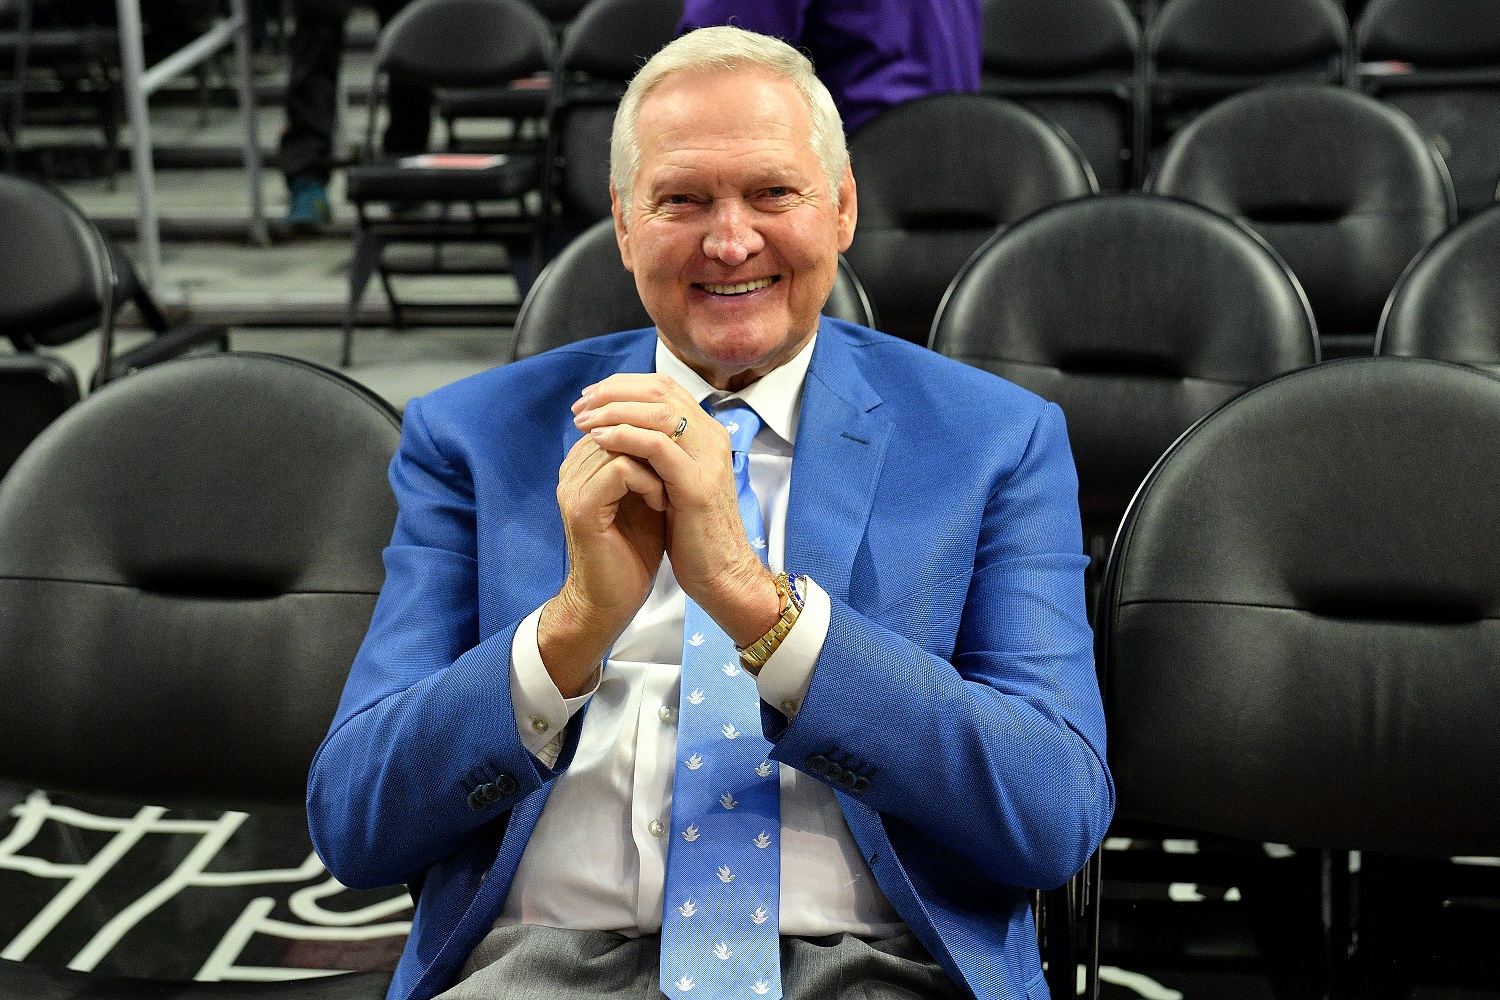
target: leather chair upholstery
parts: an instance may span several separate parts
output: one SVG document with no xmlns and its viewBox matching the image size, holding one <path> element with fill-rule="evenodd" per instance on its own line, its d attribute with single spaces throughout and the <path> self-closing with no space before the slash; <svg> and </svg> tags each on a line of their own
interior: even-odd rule
<svg viewBox="0 0 1500 1000">
<path fill-rule="evenodd" d="M 1242 0 L 1175 0 L 1163 6 L 1151 25 L 1150 53 L 1157 72 L 1181 70 L 1244 80 L 1245 84 L 1273 74 L 1298 73 L 1332 74 L 1330 82 L 1339 82 L 1349 25 L 1337 0 L 1277 0 L 1247 3 Z"/>
<path fill-rule="evenodd" d="M 957 278 L 934 324 L 932 349 L 1004 377 L 1058 403 L 1064 410 L 1080 482 L 1080 502 L 1087 535 L 1100 559 L 1132 495 L 1157 459 L 1190 424 L 1247 388 L 1317 360 L 1315 326 L 1303 295 L 1284 265 L 1253 233 L 1211 212 L 1186 202 L 1146 195 L 1103 195 L 1052 206 L 986 243 Z"/>
<path fill-rule="evenodd" d="M 523 303 L 514 328 L 510 361 L 520 360 L 549 349 L 595 336 L 654 325 L 638 296 L 633 276 L 622 266 L 612 219 L 600 220 L 573 241 L 543 270 Z M 873 308 L 848 263 L 841 257 L 834 287 L 823 313 L 874 328 Z"/>
<path fill-rule="evenodd" d="M 1260 86 L 1298 82 L 1340 84 L 1348 78 L 1349 24 L 1339 0 L 1174 0 L 1153 17 L 1146 41 L 1147 104 L 1150 117 L 1150 147 L 1155 150 L 1206 108 L 1232 94 Z"/>
<path fill-rule="evenodd" d="M 1423 359 L 1348 359 L 1300 371 L 1248 391 L 1197 425 L 1164 456 L 1131 506 L 1110 559 L 1097 631 L 1119 821 L 1165 823 L 1192 831 L 1182 836 L 1224 836 L 1289 845 L 1303 852 L 1373 851 L 1438 858 L 1500 854 L 1500 753 L 1492 709 L 1500 695 L 1500 570 L 1492 511 L 1500 465 L 1500 379 L 1472 369 Z M 1359 934 L 1333 932 L 1333 995 L 1377 995 L 1401 977 L 1389 942 L 1374 943 L 1362 874 Z M 1339 890 L 1345 859 L 1333 854 L 1327 914 L 1349 913 Z M 1408 947 L 1417 926 L 1440 913 L 1404 911 Z M 1364 967 L 1380 981 L 1351 991 L 1345 981 Z M 1456 896 L 1476 891 L 1471 868 Z"/>
<path fill-rule="evenodd" d="M 1179 132 L 1161 155 L 1146 188 L 1196 202 L 1252 226 L 1282 256 L 1303 285 L 1314 310 L 1326 354 L 1369 353 L 1384 303 L 1400 274 L 1421 249 L 1453 223 L 1453 189 L 1442 162 L 1407 117 L 1358 92 L 1336 87 L 1300 85 L 1259 88 L 1221 101 Z"/>
<path fill-rule="evenodd" d="M 1186 434 L 1156 468 L 1133 505 L 1111 558 L 1100 634 L 1119 816 L 1289 844 L 1454 855 L 1500 853 L 1500 736 L 1490 716 L 1500 694 L 1500 563 L 1493 558 L 1500 524 L 1490 514 L 1500 472 L 1500 379 L 1464 367 L 1411 359 L 1353 359 L 1293 373 L 1245 393 Z"/>
<path fill-rule="evenodd" d="M 79 390 L 75 373 L 65 362 L 47 355 L 22 353 L 0 356 L 0 478 L 34 438 L 66 409 L 79 400 Z"/>
<path fill-rule="evenodd" d="M 1136 128 L 1143 113 L 1137 68 L 1141 47 L 1141 31 L 1136 17 L 1124 0 L 986 0 L 983 9 L 983 56 L 981 88 L 984 93 L 1014 99 L 1051 121 L 1078 144 L 1104 190 L 1121 190 L 1138 183 L 1143 166 L 1143 133 Z"/>
<path fill-rule="evenodd" d="M 0 742 L 0 773 L 15 783 L 165 804 L 184 802 L 301 809 L 308 764 L 326 729 L 384 576 L 381 556 L 396 514 L 384 471 L 399 441 L 398 418 L 388 406 L 352 383 L 310 364 L 270 356 L 225 354 L 173 361 L 114 383 L 69 410 L 36 440 L 0 486 L 0 680 L 0 726 L 28 737 Z"/>
<path fill-rule="evenodd" d="M 1408 115 L 1442 152 L 1454 180 L 1460 218 L 1468 218 L 1495 200 L 1500 174 L 1500 41 L 1500 6 L 1488 0 L 1373 0 L 1360 16 L 1355 29 L 1361 88 Z"/>
<path fill-rule="evenodd" d="M 943 94 L 897 105 L 863 126 L 851 139 L 850 148 L 859 201 L 859 222 L 847 258 L 876 305 L 884 331 L 917 343 L 925 343 L 943 293 L 971 254 L 998 230 L 1054 202 L 1096 193 L 1094 177 L 1072 141 L 1034 113 L 1010 101 L 973 94 Z"/>
<path fill-rule="evenodd" d="M 0 484 L 0 715 L 0 776 L 8 783 L 142 804 L 302 812 L 309 764 L 334 713 L 351 660 L 368 624 L 384 575 L 381 556 L 396 517 L 385 469 L 399 442 L 399 418 L 387 404 L 337 374 L 302 361 L 263 355 L 217 354 L 167 362 L 110 385 L 74 406 L 42 433 Z M 0 997 L 192 997 L 199 996 L 379 999 L 390 981 L 385 972 L 267 984 L 156 982 L 88 974 L 27 963 L 0 962 Z"/>
<path fill-rule="evenodd" d="M 1378 332 L 1376 354 L 1391 356 L 1430 358 L 1472 365 L 1500 375 L 1500 205 L 1496 205 L 1446 233 L 1415 260 L 1393 292 Z"/>
</svg>

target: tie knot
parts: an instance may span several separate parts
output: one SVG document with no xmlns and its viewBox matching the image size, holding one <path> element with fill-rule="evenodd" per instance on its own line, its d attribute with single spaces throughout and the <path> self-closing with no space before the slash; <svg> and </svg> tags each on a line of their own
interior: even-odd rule
<svg viewBox="0 0 1500 1000">
<path fill-rule="evenodd" d="M 729 432 L 732 452 L 748 454 L 753 440 L 761 427 L 762 421 L 752 408 L 746 406 L 738 405 L 715 412 L 714 416 Z"/>
</svg>

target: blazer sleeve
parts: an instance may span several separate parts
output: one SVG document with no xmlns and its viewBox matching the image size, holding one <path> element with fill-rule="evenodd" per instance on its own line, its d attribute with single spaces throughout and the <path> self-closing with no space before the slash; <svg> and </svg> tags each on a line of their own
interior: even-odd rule
<svg viewBox="0 0 1500 1000">
<path fill-rule="evenodd" d="M 829 631 L 801 712 L 772 737 L 776 756 L 879 812 L 888 825 L 899 822 L 1005 884 L 1041 888 L 1059 885 L 1079 869 L 1101 841 L 1113 811 L 1114 789 L 1106 766 L 1103 715 L 1085 609 L 1076 476 L 1060 409 L 1045 405 L 1019 462 L 990 495 L 982 516 L 971 576 L 921 583 L 928 590 L 948 590 L 959 618 L 951 656 L 938 655 L 909 638 L 911 607 L 944 607 L 944 600 L 916 591 L 866 614 L 835 598 Z"/>
<path fill-rule="evenodd" d="M 445 456 L 429 429 L 421 399 L 406 410 L 402 442 L 389 473 L 400 508 L 391 543 L 384 553 L 386 578 L 366 637 L 355 660 L 330 731 L 314 759 L 309 777 L 308 814 L 313 844 L 333 875 L 353 889 L 409 882 L 436 861 L 462 848 L 482 825 L 501 819 L 515 803 L 547 782 L 553 775 L 521 745 L 510 700 L 509 676 L 512 641 L 520 619 L 481 638 L 475 507 L 472 477 L 464 467 Z M 576 724 L 563 753 L 562 767 L 576 742 Z"/>
</svg>

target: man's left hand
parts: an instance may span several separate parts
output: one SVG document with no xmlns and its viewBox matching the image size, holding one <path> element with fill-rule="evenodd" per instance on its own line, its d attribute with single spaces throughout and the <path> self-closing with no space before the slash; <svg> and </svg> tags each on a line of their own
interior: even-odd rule
<svg viewBox="0 0 1500 1000">
<path fill-rule="evenodd" d="M 778 618 L 781 603 L 771 575 L 749 544 L 739 512 L 728 433 L 678 382 L 665 375 L 621 373 L 586 388 L 574 406 L 575 424 L 608 452 L 633 456 L 649 464 L 665 485 L 667 497 L 666 552 L 676 578 L 686 594 L 709 614 L 739 646 L 749 645 L 768 631 Z M 687 424 L 681 435 L 673 435 L 685 417 Z"/>
</svg>

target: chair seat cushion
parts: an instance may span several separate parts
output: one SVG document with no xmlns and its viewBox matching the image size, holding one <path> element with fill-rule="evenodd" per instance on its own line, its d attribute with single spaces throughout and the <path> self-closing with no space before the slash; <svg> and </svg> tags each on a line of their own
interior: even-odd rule
<svg viewBox="0 0 1500 1000">
<path fill-rule="evenodd" d="M 353 202 L 402 200 L 459 201 L 512 199 L 538 187 L 540 179 L 540 166 L 537 157 L 497 154 L 501 159 L 495 165 L 483 167 L 403 166 L 396 159 L 351 167 L 347 172 L 346 184 L 347 196 Z"/>
</svg>

